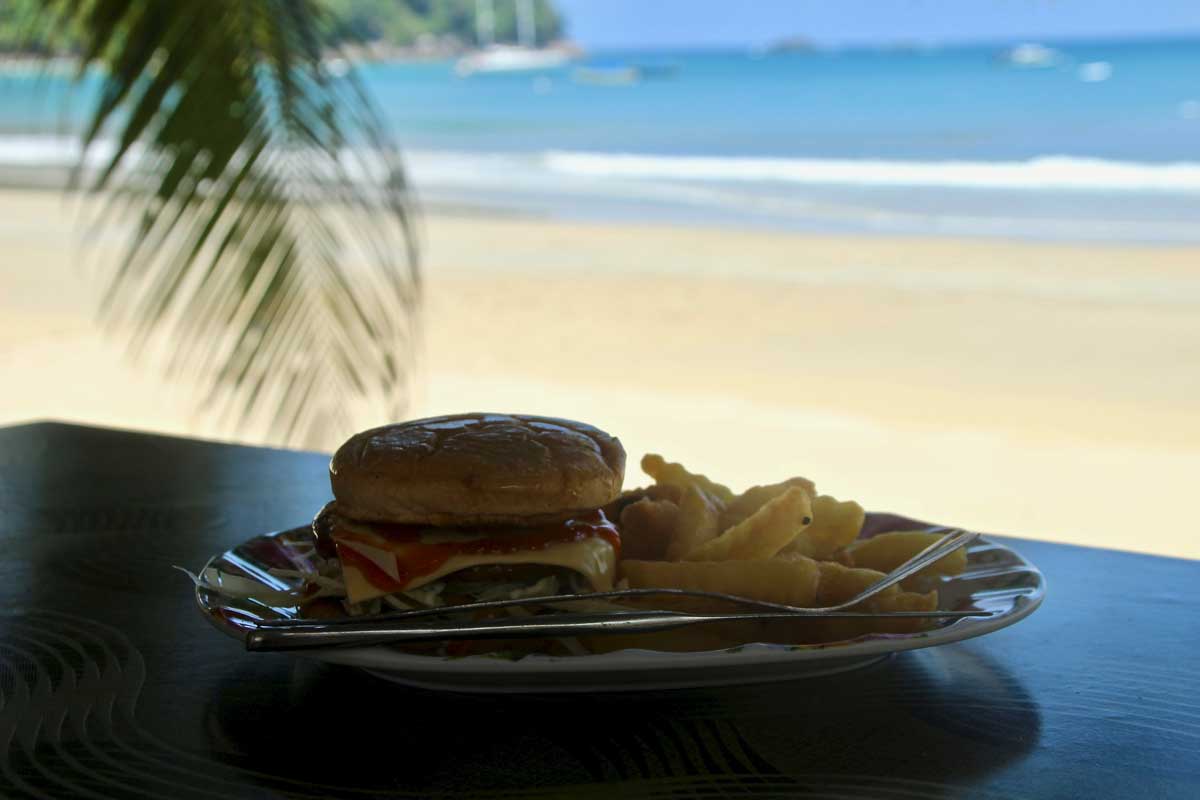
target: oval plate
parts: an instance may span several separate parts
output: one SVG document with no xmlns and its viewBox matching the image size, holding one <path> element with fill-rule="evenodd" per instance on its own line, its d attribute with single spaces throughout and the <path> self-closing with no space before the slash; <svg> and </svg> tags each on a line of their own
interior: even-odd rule
<svg viewBox="0 0 1200 800">
<path fill-rule="evenodd" d="M 479 692 L 547 692 L 618 691 L 685 688 L 766 682 L 827 674 L 870 664 L 896 652 L 951 643 L 980 636 L 1016 623 L 1034 611 L 1043 600 L 1046 585 L 1042 574 L 1013 550 L 981 536 L 969 547 L 967 569 L 962 573 L 939 583 L 940 606 L 949 609 L 977 608 L 994 612 L 992 617 L 962 618 L 935 629 L 917 634 L 873 634 L 838 643 L 811 645 L 751 644 L 718 651 L 687 653 L 629 650 L 596 655 L 555 657 L 534 655 L 514 660 L 485 656 L 446 658 L 403 653 L 386 647 L 343 648 L 297 651 L 297 655 L 330 663 L 360 667 L 386 679 L 421 688 Z M 269 568 L 307 571 L 313 540 L 308 526 L 256 537 L 213 559 L 210 565 L 226 573 L 254 580 L 271 590 L 293 589 L 293 582 L 269 575 Z M 265 619 L 297 616 L 295 607 L 273 607 L 227 597 L 198 585 L 195 596 L 201 612 L 216 628 L 240 641 L 256 623 Z M 939 527 L 892 515 L 869 513 L 862 537 L 891 530 Z"/>
</svg>

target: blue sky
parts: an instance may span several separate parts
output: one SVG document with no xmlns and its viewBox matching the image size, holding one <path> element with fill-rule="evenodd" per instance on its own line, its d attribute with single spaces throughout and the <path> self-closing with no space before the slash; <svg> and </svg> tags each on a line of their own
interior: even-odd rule
<svg viewBox="0 0 1200 800">
<path fill-rule="evenodd" d="M 906 41 L 933 43 L 1200 35 L 1200 0 L 555 0 L 569 22 L 568 36 L 588 48 L 722 46 L 747 46 L 799 35 L 827 45 L 851 45 Z"/>
</svg>

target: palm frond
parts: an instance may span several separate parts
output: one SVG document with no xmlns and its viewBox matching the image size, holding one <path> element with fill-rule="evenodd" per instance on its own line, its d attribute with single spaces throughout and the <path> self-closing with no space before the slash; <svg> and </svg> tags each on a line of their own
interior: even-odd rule
<svg viewBox="0 0 1200 800">
<path fill-rule="evenodd" d="M 363 87 L 353 74 L 334 75 L 325 67 L 321 5 L 311 0 L 43 0 L 43 19 L 80 31 L 80 71 L 103 69 L 102 85 L 82 136 L 85 152 L 108 140 L 115 144 L 111 157 L 90 176 L 77 171 L 75 181 L 107 197 L 99 220 L 123 219 L 134 223 L 123 257 L 108 274 L 101 310 L 108 327 L 126 336 L 135 355 L 165 340 L 172 344 L 169 372 L 201 378 L 211 389 L 202 404 L 236 427 L 265 420 L 272 441 L 326 447 L 363 423 L 351 410 L 373 400 L 372 421 L 403 413 L 414 356 L 421 284 L 408 190 L 397 153 Z"/>
</svg>

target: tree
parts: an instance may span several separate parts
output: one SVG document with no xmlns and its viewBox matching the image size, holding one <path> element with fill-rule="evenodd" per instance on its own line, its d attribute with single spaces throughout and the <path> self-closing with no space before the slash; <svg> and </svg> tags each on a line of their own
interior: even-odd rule
<svg viewBox="0 0 1200 800">
<path fill-rule="evenodd" d="M 95 226 L 117 218 L 135 223 L 122 259 L 108 273 L 101 313 L 109 328 L 126 337 L 135 356 L 166 337 L 173 344 L 167 372 L 199 376 L 211 390 L 202 403 L 237 425 L 270 416 L 269 433 L 277 442 L 316 445 L 334 442 L 357 425 L 350 409 L 370 397 L 382 402 L 374 417 L 399 417 L 406 402 L 421 281 L 405 181 L 398 155 L 366 93 L 352 72 L 336 75 L 327 62 L 330 21 L 318 0 L 26 0 L 33 13 L 21 15 L 22 36 L 42 46 L 66 35 L 79 58 L 78 77 L 99 69 L 102 84 L 81 136 L 86 151 L 99 152 L 102 140 L 116 143 L 94 174 L 78 169 L 71 185 L 104 194 Z"/>
</svg>

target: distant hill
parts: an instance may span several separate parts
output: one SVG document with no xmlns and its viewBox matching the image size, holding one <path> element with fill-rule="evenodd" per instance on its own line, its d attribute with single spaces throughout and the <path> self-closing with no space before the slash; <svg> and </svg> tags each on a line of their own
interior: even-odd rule
<svg viewBox="0 0 1200 800">
<path fill-rule="evenodd" d="M 476 0 L 321 0 L 326 13 L 331 46 L 362 43 L 370 53 L 384 55 L 410 52 L 434 54 L 464 49 L 475 44 Z M 28 20 L 43 4 L 37 0 L 0 0 L 0 52 L 70 52 L 75 40 L 70 31 L 57 31 L 53 40 L 46 36 L 30 38 Z M 561 38 L 563 31 L 563 20 L 551 0 L 534 0 L 536 39 L 539 44 Z M 516 0 L 494 0 L 495 37 L 499 42 L 515 42 L 517 38 Z"/>
<path fill-rule="evenodd" d="M 469 47 L 476 42 L 476 0 L 324 0 L 331 17 L 333 42 L 338 43 L 352 42 L 377 43 L 404 48 L 414 47 L 434 39 L 448 46 Z M 536 43 L 543 44 L 561 37 L 563 30 L 562 19 L 551 0 L 534 0 Z M 493 0 L 495 37 L 498 42 L 515 42 L 517 38 L 516 0 Z"/>
</svg>

